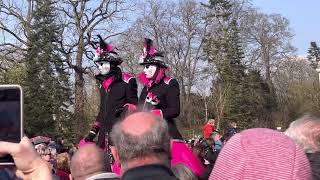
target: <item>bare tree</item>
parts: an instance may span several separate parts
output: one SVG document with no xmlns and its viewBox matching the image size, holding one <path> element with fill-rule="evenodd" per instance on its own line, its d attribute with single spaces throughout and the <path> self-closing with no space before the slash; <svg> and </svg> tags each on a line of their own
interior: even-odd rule
<svg viewBox="0 0 320 180">
<path fill-rule="evenodd" d="M 85 119 L 84 112 L 86 100 L 85 97 L 85 84 L 84 75 L 87 74 L 93 76 L 91 68 L 94 64 L 89 61 L 93 55 L 92 48 L 90 48 L 90 44 L 93 35 L 100 34 L 107 39 L 120 34 L 122 30 L 119 25 L 124 23 L 126 12 L 130 10 L 130 6 L 123 0 L 95 0 L 91 1 L 83 0 L 76 1 L 70 0 L 64 0 L 59 3 L 57 8 L 60 13 L 61 23 L 63 27 L 63 31 L 61 32 L 60 51 L 65 58 L 65 60 L 73 71 L 75 76 L 74 80 L 75 84 L 74 90 L 75 92 L 75 105 L 74 109 L 75 113 L 75 118 L 77 126 L 76 128 L 78 133 L 77 137 L 80 138 L 85 128 Z"/>
<path fill-rule="evenodd" d="M 278 122 L 283 123 L 279 125 L 286 127 L 293 120 L 306 113 L 310 113 L 319 114 L 320 98 L 319 87 L 317 81 L 317 74 L 315 70 L 310 66 L 308 60 L 304 58 L 293 57 L 291 58 L 284 59 L 279 64 L 275 73 L 273 80 L 277 95 L 278 99 L 279 109 L 278 117 Z"/>
<path fill-rule="evenodd" d="M 142 29 L 139 23 L 134 23 L 131 27 L 127 29 L 127 31 L 119 36 L 118 41 L 118 46 L 122 59 L 124 60 L 121 66 L 122 66 L 123 70 L 124 71 L 128 72 L 136 76 L 141 72 L 142 72 L 142 67 L 138 64 L 140 55 L 142 54 L 142 46 L 144 42 L 145 35 L 143 33 L 141 29 Z"/>
<path fill-rule="evenodd" d="M 34 4 L 34 0 L 24 0 L 20 1 L 8 0 L 0 0 L 0 31 L 2 38 L 0 38 L 0 69 L 6 69 L 13 64 L 20 63 L 24 56 L 26 51 L 28 39 L 31 29 L 30 24 L 32 20 L 32 15 Z"/>
<path fill-rule="evenodd" d="M 284 58 L 291 56 L 295 52 L 295 48 L 291 44 L 290 40 L 294 37 L 289 26 L 289 20 L 279 14 L 274 14 L 268 15 L 251 8 L 246 11 L 245 18 L 243 18 L 241 23 L 242 27 L 241 29 L 242 31 L 243 39 L 246 43 L 247 47 L 246 52 L 247 57 L 250 63 L 254 65 L 263 71 L 265 75 L 267 81 L 271 86 L 271 78 L 272 70 L 277 63 Z"/>
<path fill-rule="evenodd" d="M 160 1 L 149 0 L 144 7 L 142 17 L 137 22 L 136 26 L 142 28 L 140 29 L 141 34 L 154 40 L 155 43 L 159 50 L 164 51 L 166 55 L 167 62 L 170 68 L 170 72 L 179 82 L 181 89 L 181 105 L 182 112 L 181 114 L 184 119 L 188 119 L 188 113 L 187 109 L 190 109 L 190 96 L 196 81 L 196 75 L 200 73 L 199 63 L 203 60 L 202 52 L 203 38 L 205 34 L 206 28 L 205 22 L 202 18 L 204 14 L 203 7 L 197 2 L 193 0 L 183 1 L 176 3 L 172 1 L 166 1 L 158 2 Z"/>
</svg>

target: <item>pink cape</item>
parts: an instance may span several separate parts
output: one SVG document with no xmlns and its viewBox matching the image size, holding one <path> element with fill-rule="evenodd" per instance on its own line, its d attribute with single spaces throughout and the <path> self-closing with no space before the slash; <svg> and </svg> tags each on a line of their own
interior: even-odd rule
<svg viewBox="0 0 320 180">
<path fill-rule="evenodd" d="M 196 176 L 201 176 L 204 171 L 204 167 L 199 159 L 193 154 L 192 150 L 188 147 L 186 143 L 180 140 L 171 140 L 171 157 L 172 157 L 171 161 L 171 165 L 172 167 L 178 165 L 178 164 L 182 164 L 189 168 Z M 112 166 L 112 171 L 118 175 L 120 176 L 121 174 L 121 168 L 117 161 Z M 83 138 L 79 143 L 78 146 L 79 147 L 83 146 L 87 144 L 95 144 L 92 142 L 85 142 Z"/>
<path fill-rule="evenodd" d="M 187 145 L 185 142 L 178 140 L 172 140 L 171 143 L 171 156 L 172 154 L 171 165 L 172 167 L 178 165 L 178 164 L 182 164 L 186 166 L 197 176 L 201 176 L 204 171 L 204 167 L 199 159 L 194 155 L 192 151 Z"/>
<path fill-rule="evenodd" d="M 171 143 L 171 154 L 172 158 L 171 161 L 171 165 L 172 167 L 178 165 L 178 164 L 182 164 L 189 168 L 197 177 L 201 176 L 204 171 L 204 167 L 199 159 L 193 154 L 192 150 L 188 147 L 186 143 L 179 140 L 172 140 Z M 118 175 L 120 176 L 121 174 L 121 168 L 118 163 L 114 163 L 112 166 L 112 171 Z"/>
</svg>

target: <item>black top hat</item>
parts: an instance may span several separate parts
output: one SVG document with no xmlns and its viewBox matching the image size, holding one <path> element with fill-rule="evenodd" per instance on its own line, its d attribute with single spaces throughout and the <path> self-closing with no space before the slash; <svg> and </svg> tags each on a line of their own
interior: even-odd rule
<svg viewBox="0 0 320 180">
<path fill-rule="evenodd" d="M 103 38 L 99 35 L 97 35 L 99 39 L 99 42 L 96 42 L 92 43 L 92 45 L 96 50 L 95 57 L 93 58 L 94 62 L 109 62 L 116 65 L 120 65 L 122 63 L 122 59 L 119 56 L 117 52 L 116 53 L 112 45 L 105 42 L 104 42 Z M 99 44 L 99 46 L 95 45 L 98 44 Z"/>
<path fill-rule="evenodd" d="M 140 58 L 139 64 L 142 65 L 155 65 L 166 68 L 168 67 L 164 61 L 164 57 L 163 52 L 158 52 L 153 48 L 152 41 L 151 39 L 145 38 L 144 49 L 143 49 L 144 51 L 141 57 Z"/>
</svg>

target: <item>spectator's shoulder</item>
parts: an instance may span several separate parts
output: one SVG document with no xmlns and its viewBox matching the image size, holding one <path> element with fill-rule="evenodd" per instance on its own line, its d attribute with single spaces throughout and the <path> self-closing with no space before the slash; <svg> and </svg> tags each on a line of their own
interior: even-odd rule
<svg viewBox="0 0 320 180">
<path fill-rule="evenodd" d="M 134 76 L 129 73 L 123 73 L 122 76 L 123 81 L 126 83 L 130 83 L 131 79 L 133 81 L 135 81 L 135 80 Z"/>
<path fill-rule="evenodd" d="M 168 86 L 172 86 L 179 87 L 178 81 L 175 79 L 170 77 L 166 77 L 164 80 L 165 84 L 170 85 Z"/>
</svg>

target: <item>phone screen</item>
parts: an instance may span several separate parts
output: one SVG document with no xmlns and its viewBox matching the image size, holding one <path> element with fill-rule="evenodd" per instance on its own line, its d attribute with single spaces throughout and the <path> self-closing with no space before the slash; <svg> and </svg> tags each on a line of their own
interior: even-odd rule
<svg viewBox="0 0 320 180">
<path fill-rule="evenodd" d="M 0 140 L 3 141 L 18 143 L 20 142 L 22 134 L 21 135 L 22 123 L 21 118 L 22 112 L 21 97 L 21 89 L 18 87 L 13 86 L 9 87 L 5 86 L 0 86 Z M 0 163 L 12 163 L 13 161 L 11 156 L 7 155 L 5 156 L 0 158 Z"/>
</svg>

